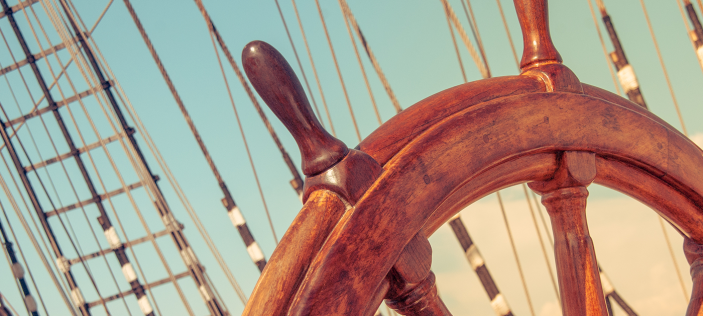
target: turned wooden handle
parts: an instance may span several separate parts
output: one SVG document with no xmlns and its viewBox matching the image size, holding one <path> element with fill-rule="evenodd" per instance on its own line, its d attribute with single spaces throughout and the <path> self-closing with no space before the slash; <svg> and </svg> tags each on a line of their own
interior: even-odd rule
<svg viewBox="0 0 703 316">
<path fill-rule="evenodd" d="M 250 81 L 263 100 L 286 127 L 295 139 L 301 152 L 303 173 L 307 176 L 316 175 L 326 170 L 341 160 L 349 151 L 344 143 L 330 135 L 321 125 L 315 116 L 302 87 L 295 73 L 281 54 L 269 44 L 262 41 L 253 41 L 246 45 L 242 53 L 242 60 L 244 69 Z"/>
<path fill-rule="evenodd" d="M 540 64 L 552 62 L 561 63 L 562 59 L 555 47 L 552 41 L 549 30 L 547 0 L 514 0 L 515 6 L 522 31 L 523 37 L 524 47 L 522 59 L 520 63 L 520 67 L 522 71 L 536 64 Z"/>
</svg>

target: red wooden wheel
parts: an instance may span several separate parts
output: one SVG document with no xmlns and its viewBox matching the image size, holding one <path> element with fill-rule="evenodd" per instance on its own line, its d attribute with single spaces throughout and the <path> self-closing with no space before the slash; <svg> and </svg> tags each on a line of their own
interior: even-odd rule
<svg viewBox="0 0 703 316">
<path fill-rule="evenodd" d="M 448 89 L 415 104 L 381 126 L 355 149 L 350 151 L 322 129 L 312 113 L 298 80 L 281 55 L 262 41 L 248 44 L 243 53 L 245 69 L 257 91 L 296 138 L 304 158 L 306 203 L 271 258 L 245 310 L 245 315 L 369 315 L 383 300 L 404 315 L 449 315 L 434 288 L 434 275 L 430 272 L 431 254 L 427 237 L 464 207 L 486 195 L 506 187 L 527 182 L 540 196 L 550 215 L 554 232 L 556 261 L 564 315 L 607 315 L 594 251 L 585 219 L 587 186 L 594 182 L 618 190 L 652 207 L 687 238 L 687 256 L 694 269 L 703 262 L 703 152 L 676 129 L 639 106 L 603 90 L 582 83 L 561 61 L 546 32 L 546 4 L 542 1 L 515 0 L 526 43 L 521 75 L 477 81 Z M 699 315 L 703 274 L 695 271 L 693 296 L 688 315 Z"/>
</svg>

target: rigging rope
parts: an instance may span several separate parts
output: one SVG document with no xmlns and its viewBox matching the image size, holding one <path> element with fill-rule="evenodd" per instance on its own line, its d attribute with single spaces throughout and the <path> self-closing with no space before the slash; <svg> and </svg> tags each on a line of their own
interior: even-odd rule
<svg viewBox="0 0 703 316">
<path fill-rule="evenodd" d="M 507 217 L 501 196 L 500 192 L 496 192 L 496 196 L 498 200 L 500 207 L 502 215 L 506 228 L 515 260 L 519 273 L 521 280 L 522 285 L 526 296 L 529 308 L 532 316 L 535 316 L 534 309 L 532 303 L 522 269 L 516 248 Z"/>
<path fill-rule="evenodd" d="M 333 123 L 331 119 L 330 112 L 323 92 L 318 74 L 314 63 L 306 36 L 303 27 L 297 7 L 295 3 L 295 0 L 291 0 L 293 8 L 294 9 L 302 37 L 304 41 L 307 53 L 310 60 L 311 67 L 313 71 L 323 104 L 328 121 L 330 125 L 330 130 L 332 133 L 332 135 L 336 137 L 336 133 L 334 129 Z M 312 92 L 311 97 L 312 99 Z"/>
<path fill-rule="evenodd" d="M 194 278 L 196 278 L 196 285 L 202 284 L 200 289 L 204 298 L 212 310 L 218 314 L 224 312 L 219 310 L 222 308 L 217 301 L 213 300 L 210 294 L 211 290 L 206 286 L 209 286 L 200 267 L 200 265 L 190 247 L 184 237 L 179 230 L 174 230 L 172 233 L 172 237 L 176 238 L 177 245 L 181 249 L 181 254 L 184 260 L 189 267 Z M 182 193 L 176 182 L 175 185 L 171 174 L 167 171 L 167 176 L 170 182 L 174 187 L 182 202 L 183 201 Z M 151 198 L 156 198 L 161 205 L 166 206 L 165 202 L 160 194 L 152 196 L 151 192 L 147 191 Z M 140 176 L 143 180 L 145 176 L 152 177 L 148 167 L 144 164 L 145 167 Z M 152 154 L 154 152 L 147 133 L 142 133 L 145 135 L 145 139 L 152 150 Z M 184 205 L 193 219 L 192 209 L 190 209 L 188 204 L 184 202 Z M 214 256 L 218 258 L 219 251 L 213 251 L 210 244 L 208 244 Z M 149 183 L 155 187 L 155 193 L 160 193 L 153 180 Z M 138 148 L 134 147 L 135 153 L 139 156 L 142 154 L 138 152 Z M 199 220 L 196 215 L 194 221 L 198 227 Z M 143 132 L 146 132 L 143 127 L 138 125 L 138 129 Z M 117 86 L 121 93 L 124 93 L 116 80 Z M 167 170 L 160 160 L 159 162 L 162 169 Z M 208 237 L 207 233 L 203 238 L 208 243 Z M 164 216 L 173 218 L 171 214 L 167 213 Z M 100 54 L 99 50 L 95 46 L 95 51 Z M 111 72 L 108 65 L 107 68 L 111 75 L 114 76 Z M 131 103 L 127 102 L 128 106 L 131 107 Z M 155 155 L 158 161 L 160 157 Z M 141 170 L 136 166 L 135 166 L 136 170 Z M 137 121 L 141 124 L 141 123 L 137 117 Z M 202 235 L 203 231 L 199 229 Z M 117 96 L 121 98 L 121 94 Z M 176 220 L 174 218 L 170 221 Z M 158 205 L 156 207 L 160 209 Z M 187 302 L 183 302 L 187 305 Z M 164 224 L 168 226 L 167 223 Z"/>
<path fill-rule="evenodd" d="M 454 30 L 452 27 L 448 11 L 447 11 L 445 7 L 445 16 L 448 24 L 449 30 L 455 50 L 457 57 L 457 58 L 462 75 L 464 83 L 468 82 L 468 81 L 463 64 L 459 50 L 454 32 Z"/>
<path fill-rule="evenodd" d="M 687 132 L 682 115 L 669 78 L 668 73 L 661 54 L 658 43 L 655 36 L 648 13 L 643 0 L 640 1 L 650 34 L 656 50 L 659 61 L 661 65 L 668 88 L 681 125 L 683 134 L 688 136 Z"/>
<path fill-rule="evenodd" d="M 244 241 L 247 249 L 258 247 L 249 228 L 219 172 L 187 110 L 163 64 L 146 32 L 137 16 L 135 11 L 129 0 L 123 0 L 126 6 L 157 66 L 160 72 L 179 108 L 184 118 L 201 150 L 225 197 L 223 200 L 227 212 L 237 230 Z M 232 274 L 225 272 L 232 286 L 239 295 L 243 302 L 247 301 L 238 283 Z M 257 257 L 252 257 L 253 262 L 258 266 L 261 272 L 266 263 L 264 258 Z M 224 272 L 230 269 L 225 265 L 220 265 Z"/>
<path fill-rule="evenodd" d="M 156 250 L 164 266 L 169 274 L 169 276 L 179 294 L 184 302 L 186 308 L 192 315 L 192 311 L 184 296 L 177 282 L 163 256 L 159 247 L 155 242 L 151 233 L 142 217 L 140 212 L 133 199 L 130 192 L 126 187 L 123 180 L 112 159 L 108 151 L 106 150 L 104 142 L 101 142 L 101 145 L 106 152 L 109 160 L 115 170 L 118 177 L 135 210 L 140 218 L 140 220 L 145 229 L 149 234 L 150 239 Z M 74 42 L 71 41 L 71 37 L 66 35 L 66 31 L 62 28 L 57 27 L 57 25 L 61 25 L 60 23 L 56 24 L 57 14 L 54 8 L 50 8 L 49 12 L 54 14 L 49 16 L 52 17 L 52 21 L 59 34 L 63 36 L 64 41 L 67 41 L 73 44 Z M 134 157 L 129 156 L 131 162 L 133 166 L 140 176 L 143 183 L 146 182 L 148 187 L 149 186 L 155 187 L 152 176 L 144 177 L 144 175 L 140 173 L 140 166 L 135 164 Z M 90 82 L 85 72 L 84 66 L 80 63 L 77 63 L 80 71 L 86 81 Z M 125 147 L 123 138 L 119 138 L 121 144 L 126 153 L 129 153 L 129 150 Z M 76 49 L 69 44 L 69 50 L 74 56 L 78 55 L 81 57 L 78 52 L 74 52 L 71 48 Z M 106 115 L 104 105 L 96 95 L 96 99 L 100 105 Z M 111 127 L 115 133 L 116 131 L 112 121 L 108 119 Z M 176 238 L 181 236 L 176 232 L 172 232 L 172 237 Z M 90 120 L 90 116 L 88 116 L 91 125 L 97 134 L 94 123 Z M 152 193 L 148 190 L 146 190 L 148 195 L 153 198 Z M 174 239 L 178 246 L 179 239 Z M 94 80 L 92 81 L 97 81 L 94 76 L 90 78 Z M 158 205 L 156 205 L 157 209 L 161 210 L 163 212 Z M 81 59 L 77 59 L 84 63 L 86 62 Z M 158 201 L 162 203 L 161 205 L 165 205 L 165 202 Z M 158 192 L 158 186 L 155 191 Z M 188 247 L 186 245 L 179 247 Z M 84 113 L 86 111 L 83 106 Z M 165 216 L 170 214 L 166 213 Z M 192 273 L 194 271 L 191 269 Z"/>
<path fill-rule="evenodd" d="M 517 265 L 519 273 L 531 313 L 534 316 L 534 311 L 531 299 L 528 292 L 524 276 L 513 240 L 510 228 L 499 191 L 497 191 L 496 194 L 508 233 L 512 249 Z M 450 21 L 450 14 L 449 7 L 445 5 L 445 11 L 450 32 L 451 33 L 455 49 L 465 83 L 467 82 L 466 76 L 461 59 Z M 555 284 L 551 268 L 547 259 L 547 265 L 553 285 Z M 541 241 L 541 234 L 537 231 L 545 258 L 547 258 L 546 250 L 544 248 Z M 525 184 L 523 184 L 523 188 L 527 197 L 527 188 Z M 559 294 L 555 286 L 555 290 L 557 293 L 557 298 L 559 298 Z M 527 200 L 529 206 L 530 204 L 529 197 Z M 482 42 L 476 42 L 481 46 Z M 487 70 L 488 68 L 487 62 L 485 66 Z M 486 62 L 485 58 L 482 62 Z M 478 29 L 476 25 L 476 30 Z"/>
<path fill-rule="evenodd" d="M 635 76 L 625 57 L 611 21 L 608 15 L 602 0 L 595 0 L 612 39 L 615 51 L 611 56 L 617 68 L 624 67 L 617 71 L 624 89 L 630 99 L 646 108 Z M 651 36 L 669 89 L 682 129 L 683 134 L 687 136 L 685 125 L 669 79 L 668 74 L 651 25 L 644 2 L 640 1 L 647 24 Z M 671 244 L 668 240 L 668 234 L 664 228 L 663 219 L 659 216 L 657 216 L 663 229 L 662 231 L 665 237 L 666 243 L 680 284 L 682 288 L 685 299 L 688 300 L 688 295 L 684 285 L 682 276 L 678 267 L 677 261 L 673 253 L 673 248 Z M 629 74 L 620 75 L 625 69 L 628 69 Z"/>
<path fill-rule="evenodd" d="M 291 35 L 286 22 L 283 14 L 278 0 L 275 0 L 276 5 L 280 16 L 282 21 L 288 38 L 294 53 L 294 55 L 301 71 L 301 73 L 308 91 L 310 98 L 309 98 L 312 102 L 318 118 L 324 129 L 324 122 L 321 115 L 318 107 L 309 84 L 308 80 L 301 62 Z"/>
<path fill-rule="evenodd" d="M 396 111 L 396 113 L 403 111 L 394 93 L 391 88 L 389 83 L 380 67 L 380 66 L 369 45 L 362 33 L 360 28 L 347 3 L 346 0 L 339 0 L 340 6 L 342 6 L 343 13 L 347 18 L 351 24 L 359 40 L 362 44 L 374 68 Z"/>
<path fill-rule="evenodd" d="M 519 61 L 509 29 L 506 18 L 504 14 L 500 0 L 496 0 L 497 5 L 506 33 L 516 65 L 518 65 L 518 69 L 519 67 Z"/>
<path fill-rule="evenodd" d="M 274 238 L 275 244 L 278 245 L 278 240 L 272 220 L 270 213 L 268 209 L 257 173 L 255 167 L 253 160 L 243 129 L 239 115 L 234 102 L 233 98 L 220 57 L 220 55 L 216 45 L 214 37 L 211 32 L 211 38 L 213 46 L 214 51 L 217 57 L 218 62 L 222 73 L 224 83 L 227 88 L 229 98 L 233 108 L 236 120 L 238 125 L 252 170 L 254 175 L 258 190 L 260 194 L 265 212 Z"/>
<path fill-rule="evenodd" d="M 225 56 L 233 69 L 236 75 L 246 92 L 268 131 L 281 153 L 286 164 L 290 170 L 294 178 L 291 182 L 299 197 L 301 197 L 303 192 L 302 191 L 303 181 L 299 174 L 295 165 L 286 151 L 258 102 L 250 87 L 228 48 L 214 24 L 207 11 L 202 3 L 202 0 L 194 0 L 204 19 L 211 33 L 213 34 Z"/>
<path fill-rule="evenodd" d="M 10 20 L 12 27 L 23 50 L 28 60 L 32 56 L 25 40 L 18 27 L 12 14 L 7 16 Z M 41 75 L 37 66 L 33 61 L 30 65 L 41 88 L 43 93 L 50 104 L 53 104 L 54 102 Z M 75 283 L 75 280 L 69 270 L 66 274 L 65 272 L 66 277 L 70 279 L 70 284 L 73 284 L 72 294 L 75 302 L 77 306 L 82 306 L 84 302 L 82 295 L 79 290 Z M 89 278 L 102 302 L 105 309 L 108 314 L 107 308 L 94 280 L 92 274 L 86 264 L 82 263 L 83 267 L 85 268 L 88 273 Z M 21 69 L 17 69 L 27 90 L 33 103 L 34 103 L 33 97 L 31 95 L 31 91 L 28 86 L 24 78 L 21 73 Z M 46 216 L 36 200 L 35 206 L 37 213 L 41 216 Z M 26 150 L 18 137 L 17 139 L 18 143 L 21 147 L 24 152 L 27 159 L 31 164 L 31 161 Z M 63 256 L 59 249 L 57 243 L 54 248 L 57 256 L 60 261 Z M 69 238 L 72 246 L 77 253 L 80 253 L 80 251 L 77 247 L 73 239 Z M 47 190 L 41 178 L 38 178 L 40 184 L 45 193 L 49 195 Z M 68 230 L 63 220 L 62 220 L 60 216 L 58 218 L 63 228 L 68 234 Z M 23 172 L 18 160 L 15 164 L 18 170 L 16 171 L 19 173 Z M 7 6 L 6 0 L 1 0 L 0 2 L 5 10 Z M 56 208 L 50 197 L 49 201 L 54 209 Z M 14 63 L 17 62 L 12 53 L 10 52 L 12 58 Z M 3 33 L 2 36 L 5 42 L 7 46 L 7 41 Z M 88 314 L 87 307 L 84 306 L 85 311 L 84 312 Z M 24 181 L 28 185 L 30 185 L 28 181 Z M 26 174 L 22 174 L 20 175 L 26 177 Z M 9 51 L 9 45 L 8 48 Z"/>
<path fill-rule="evenodd" d="M 490 73 L 490 69 L 488 63 L 485 53 L 483 44 L 480 35 L 475 17 L 469 0 L 461 1 L 463 9 L 468 21 L 471 30 L 480 52 L 482 60 L 490 77 L 492 77 Z M 468 11 L 466 10 L 468 5 Z"/>
<path fill-rule="evenodd" d="M 5 251 L 3 252 L 8 262 L 8 264 L 12 273 L 19 291 L 22 296 L 27 311 L 29 311 L 34 316 L 38 316 L 37 305 L 27 286 L 24 276 L 24 267 L 17 259 L 12 246 L 13 244 L 8 238 L 1 221 L 0 222 L 0 241 L 2 244 Z M 9 228 L 9 222 L 3 205 L 0 202 L 0 208 L 5 216 Z M 0 299 L 0 307 L 2 307 L 2 302 Z M 44 306 L 45 314 L 47 309 Z M 39 295 L 43 306 L 44 304 Z M 14 241 L 17 242 L 16 236 Z"/>
<path fill-rule="evenodd" d="M 40 42 L 32 24 L 30 22 L 30 28 L 39 46 L 43 58 L 46 62 L 53 77 L 58 82 L 56 77 Z M 69 182 L 69 184 L 77 200 L 80 200 L 75 187 L 69 176 L 65 166 L 62 160 L 58 160 Z M 63 206 L 53 181 L 49 173 L 47 168 L 43 168 L 45 172 L 50 184 L 54 191 L 60 207 L 63 208 Z M 66 220 L 70 229 L 73 234 L 77 244 L 80 256 L 83 256 L 83 252 L 81 248 L 79 239 L 76 236 L 71 223 L 66 214 Z M 44 121 L 43 117 L 39 117 L 53 147 L 56 156 L 59 156 L 58 151 Z M 106 257 L 103 256 L 104 261 L 109 271 L 111 277 L 116 288 L 119 289 L 119 286 L 112 269 L 109 269 L 109 265 Z M 44 160 L 42 157 L 38 147 L 29 127 L 27 128 L 30 137 L 39 156 L 40 160 Z M 47 41 L 51 43 L 41 23 L 37 17 L 35 12 L 32 7 L 30 7 Z M 86 212 L 82 205 L 80 206 L 86 222 L 90 222 Z M 92 228 L 90 231 L 97 245 L 99 243 L 98 239 L 93 229 Z M 75 94 L 78 94 L 67 73 L 66 78 L 71 85 Z M 106 214 L 102 208 L 98 206 L 103 220 L 107 218 Z M 60 85 L 57 84 L 58 91 L 65 100 L 66 98 Z M 126 300 L 122 296 L 122 300 L 130 315 L 132 315 L 127 306 Z M 25 17 L 29 20 L 26 10 L 23 10 Z M 9 118 L 3 108 L 3 112 L 9 121 Z M 93 190 L 93 197 L 97 196 L 94 189 Z M 17 103 L 18 110 L 21 114 L 21 110 Z M 84 172 L 84 178 L 89 181 L 85 174 Z M 88 269 L 89 274 L 92 275 L 92 272 Z M 58 60 L 58 57 L 55 53 L 54 55 Z M 92 184 L 88 182 L 89 188 Z M 118 260 L 121 258 L 118 254 Z M 109 220 L 106 221 L 109 225 Z"/>
<path fill-rule="evenodd" d="M 78 314 L 77 313 L 70 301 L 67 294 L 68 290 L 67 291 L 68 286 L 63 279 L 56 278 L 55 269 L 59 268 L 51 264 L 50 264 L 40 244 L 37 242 L 36 237 L 27 223 L 25 218 L 6 184 L 3 177 L 0 176 L 0 183 L 17 216 L 32 244 L 40 258 L 45 268 L 50 276 L 62 299 L 71 313 L 75 316 Z M 27 203 L 23 195 L 21 199 L 28 213 L 37 232 L 41 232 L 35 218 L 31 214 Z M 0 155 L 9 173 L 17 191 L 20 192 L 20 188 L 10 170 L 9 164 L 7 162 L 4 155 Z M 40 238 L 46 252 L 49 252 L 49 247 L 44 239 L 40 235 Z M 26 259 L 23 254 L 23 258 L 27 263 Z"/>
<path fill-rule="evenodd" d="M 315 0 L 320 18 L 330 49 L 331 53 L 341 85 L 345 98 L 350 114 L 351 119 L 359 142 L 362 140 L 356 120 L 355 116 L 353 112 L 349 97 L 336 56 L 329 34 L 323 15 L 322 10 L 319 3 L 319 0 Z"/>
<path fill-rule="evenodd" d="M 607 49 L 602 35 L 601 30 L 597 22 L 597 19 L 593 7 L 591 0 L 587 0 L 589 7 L 594 23 L 597 33 L 603 52 L 608 68 L 612 78 L 615 89 L 618 95 L 622 96 L 622 94 L 619 86 L 617 83 L 617 79 L 608 55 Z"/>
<path fill-rule="evenodd" d="M 470 54 L 474 62 L 477 66 L 483 79 L 490 78 L 490 74 L 473 46 L 470 41 L 467 34 L 447 0 L 440 0 L 442 3 L 449 18 L 456 29 Z"/>
<path fill-rule="evenodd" d="M 346 29 L 347 29 L 360 69 L 367 89 L 369 94 L 372 105 L 377 119 L 380 126 L 382 124 L 382 120 L 371 88 L 364 68 L 363 63 L 359 54 L 357 45 L 349 25 L 351 22 L 344 5 L 341 0 L 339 2 L 344 20 Z"/>
</svg>

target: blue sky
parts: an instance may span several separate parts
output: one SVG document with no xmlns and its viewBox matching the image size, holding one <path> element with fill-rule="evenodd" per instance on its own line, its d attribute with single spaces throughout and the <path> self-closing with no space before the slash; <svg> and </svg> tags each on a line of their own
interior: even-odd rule
<svg viewBox="0 0 703 316">
<path fill-rule="evenodd" d="M 276 248 L 205 22 L 193 1 L 132 1 L 135 8 L 236 201 L 267 258 Z M 247 295 L 252 291 L 259 274 L 221 204 L 221 192 L 122 2 L 114 1 L 92 36 L 175 176 Z M 463 83 L 440 1 L 350 1 L 350 6 L 403 109 L 441 90 Z M 685 303 L 654 213 L 641 204 L 605 188 L 591 188 L 589 218 L 598 256 L 620 294 L 642 315 L 682 315 Z M 689 134 L 702 139 L 703 125 L 698 123 L 703 75 L 675 2 L 650 0 L 645 2 Z M 279 239 L 301 207 L 289 183 L 291 175 L 231 68 L 225 64 L 225 71 Z M 554 41 L 565 62 L 582 81 L 616 93 L 586 0 L 550 1 L 550 22 Z M 638 0 L 605 1 L 628 58 L 636 72 L 649 109 L 678 129 L 680 125 Z M 251 40 L 263 40 L 277 48 L 301 75 L 274 1 L 203 1 L 238 63 L 241 49 Z M 517 315 L 529 314 L 494 195 L 467 208 L 462 215 L 499 286 Z M 431 239 L 435 253 L 434 265 L 440 292 L 455 315 L 491 314 L 489 302 L 450 231 L 443 227 Z M 520 187 L 505 190 L 508 217 L 516 235 L 536 315 L 558 315 L 558 308 Z M 338 137 L 352 148 L 358 143 L 314 1 L 296 1 Z M 379 127 L 337 1 L 320 1 L 362 137 Z M 493 76 L 516 75 L 517 70 L 495 1 L 471 1 Z M 232 313 L 240 314 L 243 309 L 174 192 L 166 183 L 164 171 L 154 167 L 176 216 L 186 226 L 185 232 Z M 318 107 L 323 107 L 290 1 L 279 1 Z M 366 55 L 361 55 L 383 121 L 388 120 L 395 112 Z M 86 223 L 98 228 L 93 215 L 70 214 L 86 252 L 97 247 Z M 31 109 L 30 96 L 20 94 L 18 111 L 4 81 L 0 85 L 0 100 L 12 118 Z M 109 2 L 102 1 L 74 1 L 85 24 L 92 25 Z M 7 265 L 0 264 L 0 290 L 18 309 L 22 304 Z M 264 109 L 296 165 L 301 159 L 292 137 L 270 111 Z M 511 1 L 501 0 L 518 55 L 523 47 L 518 23 Z M 116 292 L 101 258 L 88 262 L 106 296 Z M 182 264 L 169 239 L 158 240 L 175 272 L 183 271 Z M 52 295 L 53 284 L 44 280 L 39 288 L 60 316 L 66 314 L 62 302 Z M 465 48 L 458 43 L 469 82 L 482 78 Z M 20 245 L 31 259 L 33 250 L 16 217 L 11 213 L 10 222 L 17 232 Z M 40 3 L 34 7 L 54 46 L 60 41 Z M 189 280 L 181 282 L 197 315 L 206 313 Z M 155 232 L 159 222 L 143 190 L 135 195 L 146 207 L 147 221 Z M 681 239 L 670 230 L 680 269 L 687 280 L 688 270 L 681 251 Z M 16 57 L 21 53 L 5 18 L 0 27 Z M 40 147 L 50 144 L 41 124 L 32 122 L 31 127 Z M 34 53 L 39 50 L 22 13 L 17 15 Z M 41 95 L 28 68 L 22 69 L 35 99 Z M 158 301 L 165 315 L 181 315 L 182 308 Z M 6 76 L 15 91 L 25 89 L 16 71 Z M 468 25 L 459 0 L 449 1 L 468 32 Z M 138 257 L 156 258 L 150 245 L 135 247 Z M 73 65 L 69 72 L 81 91 L 88 88 Z M 165 274 L 156 262 L 148 271 L 151 282 Z M 97 129 L 104 138 L 110 134 L 109 122 L 97 120 Z M 145 232 L 136 224 L 126 232 L 130 239 L 142 237 Z M 123 302 L 117 300 L 109 305 L 114 315 L 125 314 Z M 49 173 L 77 175 L 74 164 L 68 164 L 66 173 L 56 166 Z M 2 68 L 13 62 L 5 47 L 0 50 Z M 95 100 L 85 100 L 92 116 L 101 117 Z M 163 298 L 176 294 L 171 288 L 154 291 Z M 106 171 L 107 186 L 118 185 L 117 179 Z M 52 150 L 40 150 L 31 156 L 49 158 Z M 110 263 L 118 281 L 124 284 L 115 261 Z M 88 122 L 77 117 L 78 125 L 90 134 Z M 128 300 L 129 309 L 140 315 L 135 300 Z M 41 273 L 43 266 L 32 259 L 32 270 Z M 137 221 L 134 215 L 120 214 L 124 222 Z M 117 153 L 116 164 L 127 165 L 127 159 Z M 9 172 L 0 165 L 0 174 L 10 183 Z M 117 207 L 131 208 L 125 200 L 116 200 Z M 58 55 L 65 64 L 70 56 L 65 50 Z M 96 153 L 97 166 L 109 161 Z M 76 272 L 80 282 L 88 282 L 84 272 Z M 136 175 L 126 175 L 126 182 L 137 182 Z M 84 296 L 96 298 L 85 284 Z M 68 186 L 57 189 L 71 196 Z M 151 166 L 157 166 L 155 159 L 148 155 Z M 8 206 L 9 200 L 2 196 L 0 202 Z M 147 146 L 140 137 L 139 142 L 145 152 Z M 48 78 L 49 66 L 41 64 Z M 605 38 L 608 52 L 613 48 Z M 67 92 L 69 84 L 60 80 Z M 95 315 L 105 312 L 96 307 Z M 44 50 L 48 41 L 41 40 Z"/>
</svg>

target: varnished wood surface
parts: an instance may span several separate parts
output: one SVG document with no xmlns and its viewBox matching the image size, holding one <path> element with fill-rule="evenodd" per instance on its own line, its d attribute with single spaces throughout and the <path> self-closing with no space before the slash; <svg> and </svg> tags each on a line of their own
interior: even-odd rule
<svg viewBox="0 0 703 316">
<path fill-rule="evenodd" d="M 550 36 L 548 19 L 547 0 L 514 0 L 515 7 L 521 27 L 523 38 L 523 52 L 520 67 L 522 71 L 539 64 L 552 63 L 561 63 L 562 59 L 555 47 Z"/>
<path fill-rule="evenodd" d="M 438 122 L 460 111 L 472 106 L 495 99 L 507 96 L 545 91 L 544 83 L 535 77 L 523 76 L 506 76 L 467 83 L 444 90 L 418 102 L 390 119 L 373 132 L 360 143 L 358 148 L 368 154 L 383 165 L 401 149 L 416 137 Z"/>
<path fill-rule="evenodd" d="M 330 232 L 345 210 L 345 206 L 340 198 L 330 191 L 319 190 L 312 193 L 311 198 L 303 207 L 281 240 L 261 275 L 245 309 L 243 315 L 286 315 L 289 304 L 316 253 L 321 247 Z"/>
<path fill-rule="evenodd" d="M 243 67 L 249 79 L 256 90 L 269 107 L 294 137 L 302 155 L 302 167 L 304 175 L 309 176 L 318 174 L 326 170 L 342 159 L 348 153 L 348 148 L 344 143 L 330 135 L 320 124 L 315 116 L 302 87 L 293 70 L 280 53 L 267 43 L 260 41 L 254 41 L 246 45 L 242 52 Z"/>
<path fill-rule="evenodd" d="M 565 151 L 559 157 L 559 167 L 555 173 L 553 178 L 547 181 L 537 181 L 529 183 L 529 187 L 542 196 L 542 203 L 546 208 L 551 220 L 554 239 L 554 248 L 557 274 L 559 281 L 559 289 L 563 313 L 567 315 L 608 316 L 594 248 L 586 220 L 586 208 L 588 193 L 587 187 L 592 183 L 596 176 L 596 161 L 594 153 L 583 151 Z"/>
<path fill-rule="evenodd" d="M 382 167 L 372 158 L 367 154 L 357 150 L 352 149 L 341 161 L 325 171 L 316 175 L 307 177 L 305 183 L 304 188 L 303 201 L 307 201 L 309 195 L 317 190 L 329 190 L 338 194 L 350 204 L 354 204 L 373 183 L 383 171 Z"/>
<path fill-rule="evenodd" d="M 542 181 L 550 179 L 556 170 L 557 166 L 555 153 L 547 152 L 522 157 L 492 166 L 482 171 L 475 176 L 468 179 L 440 204 L 438 208 L 433 212 L 423 228 L 424 235 L 431 235 L 456 214 L 472 203 L 498 190 L 523 182 L 534 181 Z"/>
<path fill-rule="evenodd" d="M 385 165 L 385 172 L 337 226 L 324 246 L 312 265 L 311 272 L 303 283 L 294 304 L 305 306 L 307 312 L 354 314 L 359 312 L 352 302 L 369 300 L 368 288 L 374 288 L 383 279 L 404 246 L 416 232 L 420 230 L 428 217 L 440 202 L 466 179 L 490 165 L 541 151 L 568 150 L 584 150 L 648 166 L 665 174 L 690 188 L 699 195 L 703 187 L 702 178 L 684 174 L 685 167 L 671 162 L 673 156 L 678 160 L 698 161 L 694 165 L 703 165 L 703 160 L 696 146 L 686 139 L 680 140 L 685 146 L 669 147 L 671 134 L 667 128 L 637 112 L 587 96 L 561 93 L 546 93 L 502 98 L 462 111 L 434 126 L 414 140 Z M 694 218 L 693 222 L 677 222 L 675 214 L 664 214 L 684 231 L 701 241 L 699 214 L 684 214 L 683 217 Z M 327 299 L 325 287 L 331 279 L 338 280 L 333 291 L 338 303 L 332 311 L 324 307 Z M 348 277 L 343 280 L 336 278 L 340 273 Z M 405 227 L 402 232 L 391 227 Z M 347 266 L 347 262 L 355 262 L 355 266 Z M 641 136 L 633 141 L 632 134 Z M 460 161 L 452 157 L 466 157 Z M 521 108 L 514 104 L 525 104 Z"/>
<path fill-rule="evenodd" d="M 688 238 L 684 238 L 684 252 L 690 267 L 690 272 L 693 282 L 691 297 L 687 311 L 685 316 L 699 316 L 703 314 L 703 245 L 699 244 Z"/>
<path fill-rule="evenodd" d="M 692 266 L 694 285 L 701 286 L 700 257 L 699 245 L 703 240 L 703 152 L 677 130 L 635 104 L 600 89 L 581 83 L 576 75 L 564 65 L 549 35 L 547 0 L 514 0 L 525 43 L 521 65 L 522 75 L 478 81 L 447 89 L 415 104 L 387 122 L 359 144 L 358 151 L 351 151 L 321 128 L 292 69 L 277 51 L 263 42 L 252 42 L 243 53 L 245 68 L 257 91 L 292 133 L 303 154 L 306 205 L 298 227 L 289 230 L 260 279 L 245 315 L 370 315 L 384 296 L 388 304 L 405 315 L 450 315 L 436 293 L 431 267 L 431 250 L 426 238 L 453 214 L 480 197 L 510 185 L 526 182 L 542 196 L 554 226 L 555 252 L 565 315 L 607 315 L 594 252 L 585 217 L 587 186 L 594 181 L 623 192 L 651 206 L 689 238 L 686 251 Z M 333 206 L 317 205 L 322 201 L 334 201 Z M 700 309 L 700 299 L 694 300 L 693 309 Z M 301 237 L 313 231 L 309 240 Z M 354 206 L 343 212 L 344 204 Z M 702 295 L 694 289 L 694 298 Z"/>
</svg>

